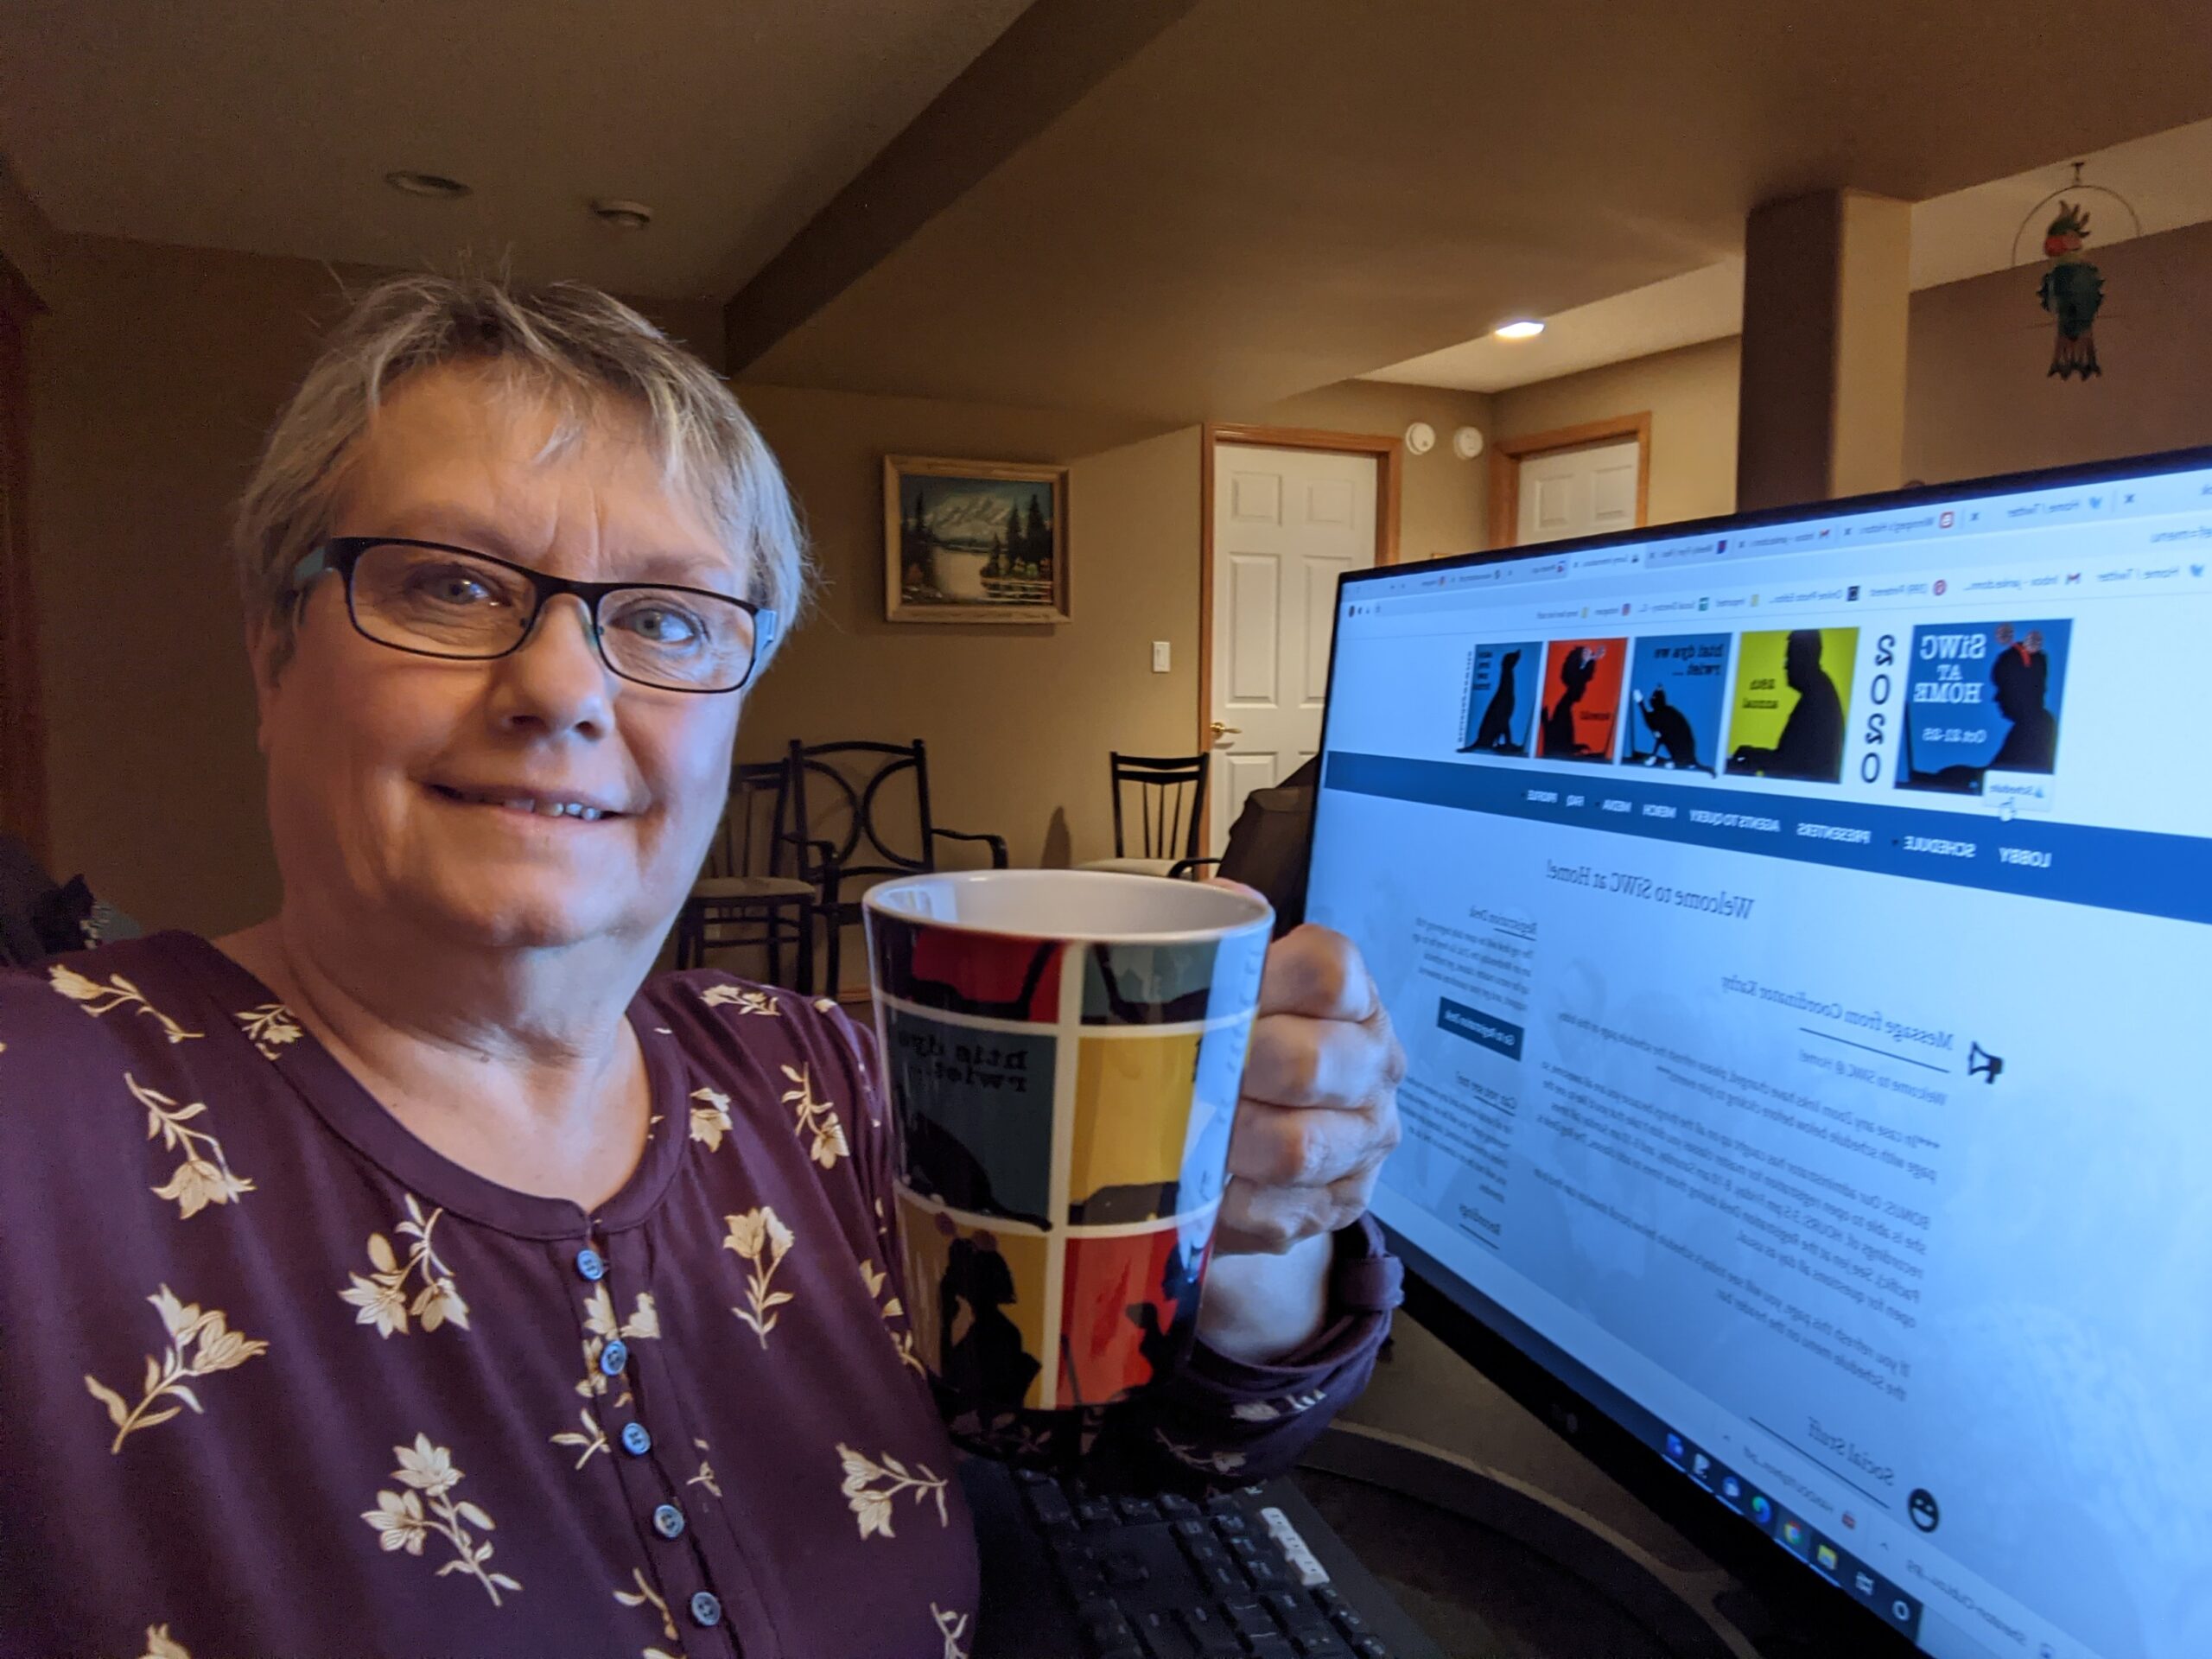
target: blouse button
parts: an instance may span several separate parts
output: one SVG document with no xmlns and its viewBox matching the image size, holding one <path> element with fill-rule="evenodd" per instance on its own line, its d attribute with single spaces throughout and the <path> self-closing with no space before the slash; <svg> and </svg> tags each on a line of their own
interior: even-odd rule
<svg viewBox="0 0 2212 1659">
<path fill-rule="evenodd" d="M 597 1282 L 604 1277 L 607 1270 L 604 1260 L 594 1249 L 586 1246 L 579 1250 L 575 1258 L 575 1264 L 581 1276 L 588 1281 Z"/>
<path fill-rule="evenodd" d="M 609 1376 L 619 1375 L 626 1368 L 628 1351 L 626 1344 L 620 1337 L 609 1340 L 601 1352 L 598 1363 L 602 1373 Z"/>
<path fill-rule="evenodd" d="M 718 1624 L 721 1618 L 722 1608 L 718 1599 L 712 1592 L 702 1591 L 696 1593 L 690 1599 L 690 1610 L 694 1621 L 703 1627 L 711 1627 Z"/>
<path fill-rule="evenodd" d="M 642 1456 L 650 1450 L 652 1441 L 649 1432 L 641 1422 L 632 1421 L 626 1425 L 621 1433 L 621 1442 L 626 1451 L 634 1456 Z"/>
<path fill-rule="evenodd" d="M 686 1522 L 681 1510 L 674 1503 L 663 1503 L 653 1510 L 652 1518 L 654 1528 L 664 1538 L 673 1540 L 683 1531 Z"/>
</svg>

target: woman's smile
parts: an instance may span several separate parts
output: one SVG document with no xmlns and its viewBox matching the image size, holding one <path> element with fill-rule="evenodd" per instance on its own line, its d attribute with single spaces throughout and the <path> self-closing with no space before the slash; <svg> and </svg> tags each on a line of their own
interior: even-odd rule
<svg viewBox="0 0 2212 1659">
<path fill-rule="evenodd" d="M 453 785 L 432 782 L 426 786 L 435 798 L 461 806 L 493 808 L 511 814 L 588 824 L 633 816 L 593 796 L 554 786 L 518 787 Z"/>
</svg>

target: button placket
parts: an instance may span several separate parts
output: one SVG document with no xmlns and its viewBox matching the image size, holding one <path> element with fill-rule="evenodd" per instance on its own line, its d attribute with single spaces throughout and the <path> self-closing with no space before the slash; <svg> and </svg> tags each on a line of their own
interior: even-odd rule
<svg viewBox="0 0 2212 1659">
<path fill-rule="evenodd" d="M 626 1454 L 611 1460 L 626 1508 L 639 1523 L 645 1552 L 645 1567 L 668 1605 L 690 1616 L 687 1649 L 694 1659 L 739 1655 L 737 1635 L 721 1597 L 713 1591 L 701 1529 L 691 1525 L 672 1471 L 664 1471 L 654 1453 L 660 1440 L 644 1421 L 650 1403 L 672 1410 L 673 1396 L 659 1363 L 646 1357 L 660 1344 L 610 1337 L 600 1350 L 595 1369 L 610 1381 L 607 1407 L 621 1394 L 629 1396 L 630 1420 L 605 1428 Z M 575 1250 L 567 1266 L 594 1288 L 604 1287 L 613 1306 L 620 1307 L 626 1299 L 615 1288 L 634 1279 L 643 1286 L 645 1252 L 632 1232 Z M 758 1605 L 748 1584 L 738 1587 L 744 1605 Z M 664 1434 L 679 1434 L 681 1426 L 668 1419 L 660 1423 Z"/>
</svg>

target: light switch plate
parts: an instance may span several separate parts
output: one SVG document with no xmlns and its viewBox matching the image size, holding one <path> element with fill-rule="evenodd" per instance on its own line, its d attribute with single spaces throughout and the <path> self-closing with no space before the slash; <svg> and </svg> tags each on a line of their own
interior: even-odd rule
<svg viewBox="0 0 2212 1659">
<path fill-rule="evenodd" d="M 1170 671 L 1170 642 L 1164 640 L 1156 640 L 1152 643 L 1152 671 L 1155 673 L 1166 673 Z"/>
</svg>

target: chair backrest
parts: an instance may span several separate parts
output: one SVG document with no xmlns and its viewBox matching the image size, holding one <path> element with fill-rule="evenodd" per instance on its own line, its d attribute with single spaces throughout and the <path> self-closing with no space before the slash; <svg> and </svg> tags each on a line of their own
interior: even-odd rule
<svg viewBox="0 0 2212 1659">
<path fill-rule="evenodd" d="M 770 762 L 740 764 L 733 767 L 728 800 L 707 856 L 703 874 L 709 877 L 781 876 L 796 865 L 790 837 L 794 807 L 791 764 L 789 756 Z"/>
<path fill-rule="evenodd" d="M 917 738 L 909 746 L 858 741 L 805 745 L 794 738 L 790 751 L 796 830 L 800 841 L 825 840 L 832 849 L 842 880 L 936 870 L 925 742 Z"/>
<path fill-rule="evenodd" d="M 1211 756 L 1206 753 L 1179 757 L 1149 757 L 1109 753 L 1116 856 L 1160 859 L 1196 858 L 1199 855 L 1201 827 Z M 1141 838 L 1141 849 L 1133 853 L 1126 844 L 1123 797 L 1133 789 Z"/>
</svg>

